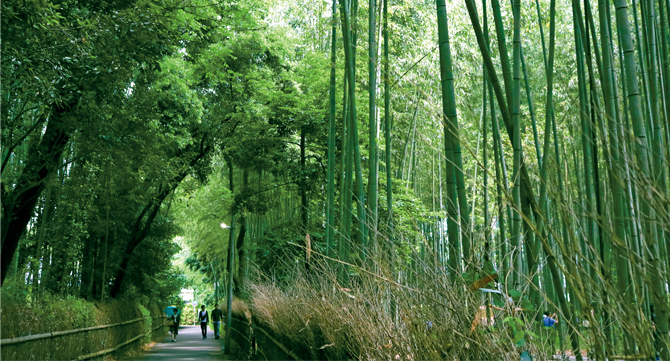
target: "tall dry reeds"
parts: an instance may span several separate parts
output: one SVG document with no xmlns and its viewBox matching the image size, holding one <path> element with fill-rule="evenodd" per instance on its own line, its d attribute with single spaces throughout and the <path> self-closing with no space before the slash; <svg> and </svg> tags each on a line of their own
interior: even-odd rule
<svg viewBox="0 0 670 361">
<path fill-rule="evenodd" d="M 429 360 L 505 360 L 518 359 L 518 350 L 514 350 L 511 332 L 502 327 L 502 320 L 497 319 L 495 329 L 480 326 L 471 328 L 476 313 L 483 304 L 481 293 L 468 290 L 463 282 L 449 279 L 443 270 L 418 262 L 413 273 L 396 275 L 409 281 L 409 286 L 395 282 L 389 267 L 372 254 L 366 267 L 349 267 L 350 283 L 346 288 L 338 283 L 334 262 L 322 259 L 312 263 L 307 272 L 298 263 L 292 276 L 280 284 L 262 276 L 250 284 L 252 312 L 259 326 L 268 328 L 278 340 L 302 359 Z"/>
</svg>

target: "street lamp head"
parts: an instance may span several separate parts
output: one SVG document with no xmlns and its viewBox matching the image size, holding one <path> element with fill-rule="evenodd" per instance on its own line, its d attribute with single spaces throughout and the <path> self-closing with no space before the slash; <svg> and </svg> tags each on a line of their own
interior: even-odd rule
<svg viewBox="0 0 670 361">
<path fill-rule="evenodd" d="M 221 223 L 221 228 L 226 229 L 226 228 L 230 228 L 229 226 L 224 223 Z"/>
</svg>

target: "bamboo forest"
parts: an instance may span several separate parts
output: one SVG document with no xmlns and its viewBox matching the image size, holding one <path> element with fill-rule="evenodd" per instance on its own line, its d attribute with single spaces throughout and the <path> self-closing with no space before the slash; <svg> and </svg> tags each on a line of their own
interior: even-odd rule
<svg viewBox="0 0 670 361">
<path fill-rule="evenodd" d="M 164 307 L 180 308 L 181 324 L 197 324 L 196 308 L 222 305 L 226 359 L 375 360 L 670 360 L 670 0 L 105 0 L 6 0 L 1 3 L 1 352 L 5 360 L 133 359 L 166 334 Z"/>
</svg>

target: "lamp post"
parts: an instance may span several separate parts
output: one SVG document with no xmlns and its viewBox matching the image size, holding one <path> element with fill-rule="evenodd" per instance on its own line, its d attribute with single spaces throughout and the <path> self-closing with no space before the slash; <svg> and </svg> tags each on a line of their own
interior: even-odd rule
<svg viewBox="0 0 670 361">
<path fill-rule="evenodd" d="M 227 313 L 225 333 L 224 352 L 226 354 L 230 354 L 230 339 L 232 330 L 232 312 L 233 290 L 234 247 L 234 237 L 235 214 L 233 214 L 231 218 L 231 226 L 229 227 L 224 223 L 220 224 L 222 228 L 229 228 L 230 231 L 229 236 L 229 249 L 227 269 L 228 269 L 228 282 Z"/>
</svg>

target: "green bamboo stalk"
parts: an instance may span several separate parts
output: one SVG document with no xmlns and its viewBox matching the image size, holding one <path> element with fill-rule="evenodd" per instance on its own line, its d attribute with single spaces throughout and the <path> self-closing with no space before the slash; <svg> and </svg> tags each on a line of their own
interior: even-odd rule
<svg viewBox="0 0 670 361">
<path fill-rule="evenodd" d="M 550 141 L 550 136 L 552 132 L 552 126 L 554 119 L 553 90 L 553 86 L 555 43 L 555 14 L 552 13 L 550 21 L 550 37 L 549 58 L 546 64 L 546 70 L 547 88 L 545 110 L 545 126 L 543 146 L 543 157 L 540 163 L 540 194 L 539 203 L 542 208 L 542 214 L 546 216 L 537 218 L 538 231 L 541 235 L 545 234 L 544 224 L 546 219 L 550 219 L 548 212 L 547 197 L 547 193 L 548 181 L 546 176 L 548 164 L 547 159 L 549 153 Z M 557 172 L 559 176 L 559 184 L 563 182 L 560 174 L 560 158 L 556 147 Z M 556 135 L 554 128 L 554 137 Z"/>
<path fill-rule="evenodd" d="M 454 89 L 452 68 L 448 34 L 448 25 L 446 17 L 446 9 L 445 7 L 444 15 L 441 19 L 438 11 L 438 28 L 442 22 L 442 31 L 438 30 L 440 38 L 440 60 L 443 100 L 443 110 L 446 117 L 446 130 L 450 134 L 453 152 L 453 157 L 459 209 L 462 250 L 462 255 L 465 262 L 466 271 L 471 260 L 470 253 L 471 244 L 470 211 L 466 191 L 460 141 L 459 129 Z M 445 89 L 447 90 L 446 99 L 445 98 Z M 438 10 L 440 6 L 438 0 Z"/>
<path fill-rule="evenodd" d="M 343 11 L 343 33 L 345 52 L 345 59 L 348 69 L 347 75 L 349 78 L 348 82 L 349 88 L 350 133 L 352 138 L 351 143 L 354 154 L 355 173 L 357 186 L 357 195 L 358 213 L 359 229 L 361 248 L 361 259 L 365 261 L 367 240 L 367 231 L 366 216 L 363 181 L 362 176 L 360 149 L 358 139 L 355 86 L 355 61 L 354 57 L 355 51 L 355 34 L 354 41 L 351 41 L 350 11 L 349 6 L 340 6 Z M 354 7 L 356 7 L 356 0 L 354 0 Z"/>
<path fill-rule="evenodd" d="M 547 159 L 551 142 L 549 137 L 552 133 L 552 126 L 554 122 L 553 89 L 553 81 L 554 69 L 553 71 L 555 48 L 555 2 L 551 2 L 549 59 L 545 59 L 545 67 L 547 83 L 547 89 L 545 111 L 545 126 L 543 148 L 543 157 L 540 163 L 540 194 L 539 203 L 542 208 L 542 214 L 546 217 L 538 217 L 537 220 L 538 231 L 542 238 L 546 233 L 544 229 L 544 225 L 545 219 L 551 219 L 549 213 L 548 208 L 547 191 L 548 181 L 546 176 L 547 172 L 548 163 Z M 563 189 L 560 162 L 560 154 L 558 153 L 556 131 L 554 127 L 553 132 L 556 141 L 555 153 L 557 164 L 557 171 L 559 183 L 559 189 Z M 567 234 L 564 229 L 563 236 L 567 238 Z M 539 17 L 539 4 L 538 7 L 538 19 Z M 558 192 L 562 196 L 564 192 Z M 567 239 L 563 242 L 567 245 Z M 542 20 L 538 20 L 540 24 Z"/>
<path fill-rule="evenodd" d="M 514 16 L 513 51 L 513 73 L 511 103 L 511 111 L 513 127 L 513 132 L 512 143 L 514 152 L 513 161 L 513 176 L 514 184 L 512 194 L 514 209 L 512 215 L 512 257 L 513 271 L 516 275 L 513 284 L 517 287 L 521 285 L 521 253 L 519 252 L 521 244 L 521 183 L 520 174 L 522 158 L 521 151 L 520 103 L 520 54 L 521 50 L 520 35 L 520 0 L 514 0 L 513 10 Z"/>
<path fill-rule="evenodd" d="M 340 230 L 339 245 L 340 249 L 343 246 L 344 238 L 349 238 L 349 236 L 344 234 L 345 228 L 345 221 L 344 223 L 345 211 L 344 206 L 345 198 L 348 193 L 345 189 L 346 180 L 345 177 L 348 174 L 346 170 L 346 158 L 349 141 L 347 126 L 349 113 L 348 108 L 348 103 L 347 92 L 348 86 L 346 74 L 346 63 L 345 65 L 345 75 L 342 84 L 343 88 L 342 95 L 342 126 L 341 131 L 342 137 L 342 141 L 340 145 L 342 150 L 340 156 L 340 195 L 338 225 Z M 338 251 L 339 257 L 343 255 Z"/>
<path fill-rule="evenodd" d="M 641 291 L 644 286 L 642 279 L 643 273 L 640 268 L 641 262 L 639 247 L 640 243 L 638 228 L 638 217 L 634 207 L 634 194 L 631 180 L 629 163 L 631 163 L 627 147 L 629 136 L 624 131 L 624 126 L 630 128 L 627 91 L 623 52 L 621 44 L 621 38 L 617 37 L 618 42 L 619 56 L 619 62 L 621 77 L 623 112 L 623 122 L 617 125 L 617 134 L 618 134 L 623 167 L 622 172 L 624 189 L 625 205 L 624 209 L 627 247 L 632 250 L 632 254 L 637 258 L 635 263 L 629 262 L 629 273 L 632 285 L 631 293 L 635 310 L 635 316 L 637 324 L 641 324 L 643 315 L 642 309 L 642 305 L 639 301 L 641 298 Z M 640 344 L 640 349 L 644 348 L 644 344 Z M 626 255 L 630 258 L 631 251 Z M 632 351 L 636 350 L 633 344 Z"/>
<path fill-rule="evenodd" d="M 355 172 L 357 187 L 357 194 L 358 214 L 360 242 L 361 246 L 360 255 L 361 260 L 365 261 L 367 253 L 367 246 L 368 230 L 366 218 L 365 195 L 363 181 L 360 148 L 359 146 L 357 125 L 355 113 L 354 113 L 350 119 L 353 142 L 354 158 Z M 355 112 L 355 107 L 353 104 L 356 100 L 349 95 L 352 103 L 351 108 Z"/>
<path fill-rule="evenodd" d="M 457 206 L 459 201 L 456 189 L 456 174 L 454 158 L 454 137 L 452 125 L 456 117 L 456 110 L 453 79 L 453 75 L 451 67 L 451 56 L 449 46 L 448 26 L 446 12 L 446 5 L 444 0 L 436 0 L 437 9 L 438 31 L 440 62 L 440 75 L 442 87 L 442 98 L 443 124 L 445 148 L 449 221 L 448 226 L 450 249 L 450 266 L 456 272 L 460 272 L 461 265 L 460 255 L 456 253 L 457 248 L 459 227 L 456 221 L 458 218 Z M 466 242 L 463 238 L 463 255 L 465 259 Z"/>
<path fill-rule="evenodd" d="M 547 62 L 547 53 L 544 36 L 544 29 L 543 31 L 544 26 L 542 20 L 540 8 L 539 4 L 539 0 L 535 0 L 537 14 L 538 20 L 538 26 L 540 30 L 540 34 L 542 47 L 543 51 L 543 57 L 545 68 L 545 73 L 548 69 L 547 68 L 548 63 Z"/>
<path fill-rule="evenodd" d="M 461 238 L 463 250 L 463 257 L 466 268 L 473 261 L 471 255 L 472 240 L 470 215 L 471 211 L 467 200 L 466 187 L 464 177 L 464 170 L 462 158 L 462 152 L 460 144 L 459 126 L 456 115 L 447 119 L 452 121 L 450 125 L 452 135 L 454 154 L 457 192 L 458 196 L 459 208 L 461 227 Z M 454 109 L 455 107 L 455 97 L 454 99 Z"/>
<path fill-rule="evenodd" d="M 347 115 L 347 134 L 346 138 L 347 142 L 347 151 L 344 156 L 346 157 L 345 174 L 344 199 L 344 212 L 343 216 L 344 222 L 344 233 L 341 238 L 340 251 L 340 259 L 343 261 L 348 263 L 350 259 L 350 250 L 353 236 L 352 229 L 352 222 L 353 210 L 352 206 L 353 190 L 353 159 L 354 155 L 352 150 L 353 144 L 351 133 L 351 117 Z M 344 286 L 348 284 L 348 277 L 349 267 L 345 265 L 341 265 L 340 270 L 340 278 Z"/>
<path fill-rule="evenodd" d="M 609 180 L 613 201 L 613 208 L 614 242 L 612 242 L 614 254 L 616 260 L 617 284 L 624 297 L 628 294 L 629 284 L 628 271 L 629 267 L 625 244 L 626 240 L 624 212 L 624 196 L 622 184 L 620 183 L 623 178 L 620 169 L 618 126 L 621 122 L 618 111 L 613 78 L 614 72 L 612 61 L 612 44 L 610 31 L 611 27 L 609 13 L 609 3 L 605 0 L 599 0 L 599 21 L 601 37 L 601 46 L 603 66 L 601 73 L 601 78 L 606 116 L 608 120 L 609 150 Z M 627 346 L 633 338 L 629 331 L 626 327 L 622 327 L 623 338 Z"/>
<path fill-rule="evenodd" d="M 483 128 L 482 132 L 483 142 L 483 194 L 484 216 L 484 235 L 485 239 L 484 246 L 485 250 L 484 255 L 484 267 L 490 259 L 491 225 L 490 225 L 488 201 L 488 169 L 487 144 L 488 140 L 487 133 L 488 126 L 486 121 L 487 115 L 487 105 L 488 76 L 486 67 L 483 68 L 482 85 L 482 110 L 481 123 Z M 487 47 L 489 46 L 488 29 L 488 20 L 487 15 L 486 0 L 482 0 L 484 36 Z M 475 199 L 476 195 L 473 195 L 473 199 Z"/>
<path fill-rule="evenodd" d="M 598 71 L 602 85 L 604 71 L 600 57 L 593 18 L 589 1 L 585 1 L 584 6 L 586 19 L 584 36 L 586 45 L 585 49 L 589 80 L 589 87 L 591 123 L 591 137 L 590 144 L 592 152 L 592 165 L 594 181 L 593 187 L 595 200 L 596 243 L 595 244 L 599 255 L 594 257 L 605 280 L 602 289 L 602 306 L 599 302 L 596 306 L 597 315 L 602 315 L 602 328 L 597 325 L 591 330 L 604 329 L 604 342 L 599 346 L 605 350 L 605 355 L 613 355 L 613 343 L 611 324 L 609 320 L 610 311 L 607 279 L 611 279 L 610 237 L 605 237 L 602 225 L 605 219 L 603 212 L 603 195 L 601 190 L 600 173 L 598 165 L 598 149 L 597 128 L 599 124 L 603 135 L 602 142 L 604 158 L 609 159 L 606 134 L 603 124 L 596 86 L 592 57 L 589 34 L 592 36 Z M 596 344 L 600 344 L 600 335 L 595 338 Z"/>
<path fill-rule="evenodd" d="M 340 234 L 338 248 L 339 259 L 344 262 L 349 262 L 351 234 L 351 219 L 352 211 L 351 207 L 352 191 L 352 186 L 353 152 L 350 151 L 351 147 L 349 120 L 349 116 L 348 83 L 348 67 L 345 62 L 345 74 L 343 83 L 344 87 L 343 96 L 343 114 L 342 137 L 342 165 L 340 193 Z M 348 267 L 341 263 L 338 267 L 339 280 L 345 285 L 348 283 Z M 341 8 L 345 5 L 341 3 Z"/>
<path fill-rule="evenodd" d="M 335 168 L 335 150 L 336 126 L 335 122 L 336 108 L 335 94 L 336 92 L 336 15 L 337 9 L 336 5 L 337 1 L 333 0 L 332 5 L 332 18 L 331 31 L 332 35 L 331 42 L 331 65 L 329 97 L 329 125 L 328 148 L 327 203 L 328 202 L 326 209 L 327 215 L 327 256 L 334 259 L 334 252 L 333 248 L 334 240 L 334 218 L 335 202 L 334 198 L 335 186 L 334 178 Z"/>
<path fill-rule="evenodd" d="M 555 45 L 555 11 L 551 9 L 550 32 L 550 45 L 548 65 L 548 75 L 547 102 L 547 116 L 546 121 L 551 123 L 552 129 L 554 149 L 559 190 L 566 189 L 563 182 L 564 176 L 562 173 L 563 168 L 559 149 L 557 125 L 555 117 L 553 102 L 553 68 Z M 566 215 L 562 215 L 561 230 L 561 236 L 564 246 L 569 244 L 569 236 L 568 222 Z M 562 288 L 557 288 L 553 273 L 552 276 L 552 283 L 556 298 L 560 301 L 565 299 L 565 294 Z M 565 198 L 565 192 L 558 191 L 560 204 L 568 204 Z M 555 9 L 555 0 L 552 0 L 552 9 Z M 560 332 L 561 338 L 561 342 L 563 342 L 563 332 Z M 571 338 L 572 345 L 575 345 L 575 340 Z M 545 250 L 546 257 L 550 256 Z M 568 262 L 569 266 L 574 262 Z M 578 337 L 572 336 L 576 338 L 578 343 Z M 547 162 L 542 163 L 546 166 Z M 545 157 L 548 152 L 545 151 Z"/>
<path fill-rule="evenodd" d="M 494 144 L 493 148 L 496 153 L 497 165 L 496 167 L 497 177 L 499 203 L 501 248 L 502 260 L 502 268 L 505 279 L 504 286 L 511 288 L 511 280 L 508 279 L 511 266 L 507 248 L 507 239 L 505 236 L 505 231 L 508 230 L 510 235 L 512 234 L 512 212 L 510 204 L 508 200 L 511 194 L 509 189 L 508 182 L 507 168 L 505 160 L 497 117 L 493 109 L 493 96 L 491 96 L 492 120 L 492 128 Z M 503 215 L 502 203 L 503 196 L 504 194 L 505 212 Z M 492 87 L 489 81 L 489 93 L 492 93 Z M 508 221 L 507 227 L 505 227 L 505 215 Z"/>
<path fill-rule="evenodd" d="M 465 2 L 468 12 L 478 44 L 479 48 L 484 60 L 485 65 L 490 75 L 489 75 L 496 99 L 504 121 L 509 138 L 513 138 L 514 132 L 509 110 L 504 97 L 501 86 L 495 74 L 495 68 L 491 57 L 483 38 L 482 31 L 478 18 L 476 7 L 473 0 L 465 0 Z M 534 212 L 539 213 L 539 208 L 536 203 L 527 170 L 522 162 L 520 170 L 521 185 L 523 192 L 523 197 L 529 201 Z"/>
<path fill-rule="evenodd" d="M 641 97 L 636 70 L 637 65 L 634 56 L 634 50 L 628 17 L 627 5 L 625 0 L 615 0 L 617 27 L 623 50 L 627 84 L 630 116 L 636 140 L 636 157 L 643 176 L 649 178 L 651 174 L 649 165 L 645 124 L 642 115 Z M 665 288 L 662 278 L 654 273 L 660 268 L 660 262 L 658 258 L 658 241 L 654 236 L 651 225 L 655 222 L 654 215 L 651 210 L 647 199 L 643 199 L 641 203 L 641 209 L 645 239 L 647 246 L 652 252 L 650 258 L 649 282 L 652 289 L 653 300 L 656 307 L 656 326 L 662 346 L 661 351 L 661 359 L 670 359 L 670 352 L 668 352 L 668 313 Z"/>
<path fill-rule="evenodd" d="M 665 145 L 667 154 L 665 160 L 670 156 L 670 123 L 670 97 L 670 56 L 668 47 L 670 43 L 670 37 L 666 28 L 667 24 L 663 20 L 664 10 L 666 10 L 668 14 L 668 19 L 670 19 L 670 6 L 667 6 L 663 0 L 659 0 L 659 16 L 660 30 L 659 41 L 661 44 L 662 81 L 661 87 L 663 90 L 663 104 L 665 123 Z M 666 175 L 670 173 L 670 161 L 666 164 L 668 168 L 667 173 L 663 174 L 662 179 L 666 182 Z M 670 243 L 670 236 L 667 232 L 665 235 L 665 244 Z M 670 265 L 670 252 L 667 252 L 666 264 Z M 666 207 L 666 213 L 670 212 Z M 667 193 L 667 185 L 666 187 L 666 195 Z"/>
<path fill-rule="evenodd" d="M 528 290 L 528 298 L 535 307 L 540 307 L 540 296 L 539 289 L 540 285 L 538 268 L 539 256 L 540 251 L 536 242 L 536 235 L 530 222 L 524 220 L 523 225 L 523 229 L 524 249 L 526 254 L 527 268 L 526 276 L 530 281 L 531 285 Z M 523 213 L 530 216 L 532 221 L 533 215 L 531 211 L 529 202 L 523 201 L 522 204 Z"/>
<path fill-rule="evenodd" d="M 494 107 L 493 90 L 489 80 L 488 85 L 490 108 L 493 138 L 494 162 L 496 177 L 496 201 L 498 218 L 499 234 L 498 238 L 499 268 L 505 280 L 509 269 L 506 255 L 507 251 L 506 247 L 505 226 L 505 213 L 502 198 L 503 191 L 501 185 L 507 181 L 502 179 L 501 172 L 501 164 L 498 144 L 499 134 L 497 137 L 497 121 Z"/>
<path fill-rule="evenodd" d="M 587 85 L 584 54 L 584 39 L 586 38 L 581 13 L 581 7 L 577 0 L 572 1 L 574 20 L 575 46 L 578 80 L 581 128 L 584 184 L 582 184 L 584 191 L 584 196 L 579 198 L 584 199 L 586 216 L 585 220 L 588 242 L 593 244 L 595 249 L 598 249 L 597 233 L 595 211 L 595 198 L 592 149 L 592 130 L 591 123 L 588 118 L 591 108 L 587 96 Z M 595 255 L 589 252 L 589 248 L 584 247 L 583 250 L 586 259 L 595 261 Z M 590 272 L 589 275 L 592 280 L 597 279 L 595 267 L 589 267 Z"/>
<path fill-rule="evenodd" d="M 378 198 L 377 192 L 378 184 L 378 167 L 377 144 L 377 123 L 376 118 L 377 114 L 376 99 L 377 88 L 376 69 L 377 65 L 376 32 L 376 0 L 369 0 L 369 30 L 368 37 L 369 47 L 368 51 L 369 91 L 369 167 L 367 203 L 370 211 L 369 218 L 373 238 L 376 238 L 377 228 L 377 220 Z"/>
<path fill-rule="evenodd" d="M 661 194 L 667 194 L 667 187 L 665 169 L 665 159 L 663 147 L 663 131 L 661 128 L 661 118 L 659 106 L 658 81 L 661 77 L 658 62 L 659 56 L 658 51 L 656 17 L 656 10 L 653 1 L 646 0 L 645 3 L 647 22 L 645 36 L 649 45 L 648 51 L 649 61 L 649 97 L 651 105 L 650 120 L 652 127 L 651 151 L 650 156 L 653 160 L 652 176 L 655 186 Z M 662 214 L 657 218 L 656 227 L 656 233 L 658 248 L 658 254 L 660 269 L 656 271 L 659 277 L 663 277 L 663 291 L 666 291 L 665 282 L 667 271 L 666 265 L 663 261 L 667 259 L 667 248 L 666 235 L 664 231 L 664 226 L 660 223 L 666 223 L 661 216 L 668 213 L 668 207 L 667 205 L 654 206 L 652 211 Z M 662 340 L 660 348 L 666 348 L 670 347 L 670 343 L 663 344 Z M 664 342 L 670 342 L 669 336 Z M 666 127 L 669 122 L 666 118 Z M 670 324 L 665 326 L 670 329 Z"/>
<path fill-rule="evenodd" d="M 627 255 L 630 249 L 630 240 L 631 236 L 630 229 L 630 219 L 626 214 L 625 206 L 627 181 L 624 175 L 624 166 L 620 166 L 623 158 L 624 138 L 622 134 L 622 113 L 619 106 L 618 85 L 617 75 L 613 65 L 614 53 L 610 8 L 609 3 L 605 7 L 606 26 L 608 37 L 608 47 L 610 62 L 610 82 L 615 114 L 614 119 L 608 119 L 608 131 L 611 135 L 610 145 L 616 147 L 616 157 L 620 160 L 612 164 L 614 180 L 611 184 L 617 183 L 612 189 L 613 202 L 621 201 L 620 211 L 614 206 L 614 213 L 612 221 L 621 223 L 615 224 L 615 240 L 613 249 L 616 262 L 617 283 L 620 289 L 625 289 L 623 296 L 636 300 L 635 290 L 636 285 L 632 277 L 630 261 Z M 636 347 L 636 341 L 631 335 L 629 338 L 629 329 L 621 325 L 624 330 L 624 354 L 633 354 Z M 628 314 L 632 316 L 638 314 L 634 305 L 639 305 L 636 301 L 632 305 L 628 305 Z M 616 187 L 620 187 L 620 195 L 615 195 Z M 623 230 L 623 239 L 620 231 L 616 229 L 619 225 Z M 627 113 L 624 98 L 624 114 Z M 609 122 L 613 120 L 613 127 Z"/>
<path fill-rule="evenodd" d="M 407 180 L 409 181 L 409 185 L 408 190 L 412 190 L 416 194 L 418 194 L 415 181 L 416 179 L 416 171 L 415 173 L 416 165 L 416 138 L 417 130 L 416 132 L 418 111 L 418 105 L 415 112 L 415 119 L 413 122 L 413 127 L 410 133 L 411 138 L 411 142 L 409 148 L 409 159 L 407 169 Z"/>
<path fill-rule="evenodd" d="M 504 26 L 502 20 L 501 10 L 499 0 L 491 0 L 492 7 L 492 11 L 497 38 L 499 52 L 501 61 L 501 65 L 503 72 L 503 78 L 505 89 L 505 95 L 508 103 L 508 107 L 512 108 L 512 76 L 511 72 L 508 52 L 506 43 Z"/>
<path fill-rule="evenodd" d="M 650 121 L 653 127 L 651 143 L 651 153 L 650 155 L 653 160 L 652 177 L 656 186 L 661 194 L 667 194 L 667 187 L 665 169 L 665 159 L 663 147 L 663 131 L 661 128 L 661 118 L 659 106 L 658 81 L 661 77 L 658 64 L 658 48 L 656 30 L 656 21 L 655 6 L 651 0 L 646 0 L 647 29 L 645 33 L 649 47 L 649 97 L 651 105 Z M 659 255 L 662 267 L 661 274 L 665 274 L 665 266 L 662 261 L 667 259 L 666 238 L 663 226 L 662 227 L 660 218 L 656 226 L 659 249 Z M 654 211 L 665 214 L 669 211 L 667 206 L 661 206 L 657 209 L 655 206 Z M 666 119 L 666 129 L 667 127 L 668 119 Z"/>
<path fill-rule="evenodd" d="M 412 136 L 411 140 L 410 153 L 410 159 L 408 169 L 408 179 L 410 183 L 410 189 L 414 191 L 414 194 L 420 194 L 417 187 L 416 177 L 417 175 L 416 169 L 417 155 L 417 149 L 416 134 L 417 136 L 416 127 L 416 122 L 415 120 L 413 130 L 411 134 Z"/>
<path fill-rule="evenodd" d="M 547 259 L 548 266 L 552 277 L 554 294 L 558 298 L 559 304 L 565 316 L 569 320 L 574 321 L 567 303 L 558 271 L 555 258 L 547 237 L 543 237 L 543 217 L 550 219 L 548 211 L 546 195 L 547 191 L 547 158 L 549 151 L 549 134 L 553 134 L 554 142 L 554 149 L 557 166 L 557 176 L 559 184 L 559 189 L 565 189 L 563 185 L 563 177 L 561 173 L 561 164 L 553 102 L 553 70 L 555 47 L 556 1 L 552 0 L 550 4 L 550 33 L 549 56 L 546 63 L 547 85 L 547 99 L 545 109 L 545 133 L 543 157 L 541 169 L 541 184 L 540 199 L 539 203 L 543 210 L 537 220 L 540 231 L 540 240 L 542 242 Z M 571 342 L 573 350 L 579 350 L 579 340 L 573 323 L 568 323 L 571 329 Z M 562 229 L 563 245 L 568 244 L 568 239 L 567 223 L 564 215 L 562 225 Z M 564 197 L 564 192 L 558 192 L 561 204 L 566 204 Z M 581 359 L 581 352 L 575 352 L 576 358 Z M 568 260 L 567 264 L 573 271 L 572 262 Z M 559 329 L 561 336 L 561 344 L 563 332 Z M 547 279 L 548 275 L 544 277 Z"/>
<path fill-rule="evenodd" d="M 644 105 L 643 110 L 643 118 L 645 122 L 646 139 L 652 138 L 649 132 L 651 131 L 651 125 L 649 122 L 649 114 L 651 111 L 651 105 L 649 102 L 648 92 L 647 69 L 647 47 L 645 43 L 646 38 L 644 38 L 640 35 L 640 31 L 638 21 L 636 1 L 634 0 L 632 2 L 634 24 L 635 26 L 635 34 L 638 56 L 638 62 L 641 72 L 640 76 L 642 81 L 642 86 L 641 95 L 643 98 Z M 640 9 L 642 9 L 643 3 L 640 3 Z M 641 21 L 645 21 L 643 15 Z M 647 162 L 652 162 L 649 158 Z"/>
<path fill-rule="evenodd" d="M 649 87 L 649 99 L 651 107 L 650 120 L 653 128 L 651 141 L 653 165 L 653 177 L 662 191 L 665 191 L 665 182 L 663 168 L 664 153 L 661 146 L 662 140 L 662 132 L 660 124 L 660 115 L 658 93 L 658 80 L 660 76 L 657 61 L 657 49 L 655 19 L 655 6 L 651 0 L 645 0 L 646 24 L 644 35 L 649 45 L 648 49 L 649 65 L 648 75 Z"/>
<path fill-rule="evenodd" d="M 391 134 L 390 99 L 390 75 L 389 52 L 388 15 L 388 0 L 383 0 L 384 24 L 383 29 L 384 43 L 383 47 L 384 55 L 384 82 L 385 132 L 385 153 L 386 157 L 387 195 L 388 223 L 388 236 L 390 243 L 394 242 L 393 210 L 392 183 Z"/>
<path fill-rule="evenodd" d="M 513 123 L 511 120 L 509 108 L 504 96 L 496 75 L 492 60 L 483 38 L 482 32 L 477 15 L 476 6 L 472 0 L 466 0 L 466 4 L 480 50 L 483 56 L 485 64 L 490 75 L 491 82 L 495 93 L 499 108 L 501 111 L 508 135 L 514 145 L 514 135 L 515 135 Z M 530 200 L 534 200 L 533 193 L 525 166 L 519 161 L 519 177 L 515 178 L 520 181 L 525 197 Z M 519 263 L 518 245 L 513 244 L 515 240 L 518 241 L 518 231 L 515 238 L 513 231 L 512 236 L 513 243 L 512 246 L 513 257 L 512 255 L 512 263 Z M 499 17 L 496 13 L 495 0 L 493 6 L 494 14 L 494 18 Z M 517 274 L 513 276 L 516 283 L 519 279 Z M 519 270 L 519 265 L 516 267 L 510 267 L 514 270 Z M 520 229 L 520 223 L 516 223 L 519 225 L 516 229 Z M 517 213 L 517 218 L 520 221 L 520 217 Z M 521 211 L 518 206 L 517 210 Z M 522 157 L 522 154 L 517 154 Z"/>
<path fill-rule="evenodd" d="M 667 155 L 670 158 L 670 125 L 666 124 L 670 121 L 670 57 L 669 52 L 670 36 L 666 28 L 669 24 L 663 20 L 664 10 L 668 15 L 668 21 L 670 21 L 670 4 L 662 0 L 659 0 L 659 13 L 660 33 L 659 40 L 661 44 L 661 54 L 662 68 L 663 82 L 662 86 L 664 95 L 663 102 L 664 116 L 666 121 L 665 132 L 665 140 Z M 670 173 L 670 163 L 668 163 L 668 173 Z"/>
<path fill-rule="evenodd" d="M 579 217 L 578 223 L 572 231 L 578 234 L 580 246 L 578 253 L 584 260 L 578 263 L 584 267 L 590 276 L 591 266 L 586 257 L 587 251 L 587 245 L 586 240 L 588 236 L 588 229 L 585 234 L 584 228 L 588 228 L 586 225 L 586 215 L 584 210 L 587 210 L 583 186 L 584 184 L 583 168 L 580 166 L 579 159 L 577 155 L 577 145 L 571 143 L 571 149 L 575 179 L 574 188 L 578 198 L 581 211 Z M 575 139 L 574 132 L 570 123 L 568 123 L 569 134 L 571 139 Z M 566 182 L 569 188 L 569 182 L 566 178 Z M 566 151 L 566 158 L 567 156 L 567 149 Z"/>
<path fill-rule="evenodd" d="M 521 48 L 520 53 L 520 57 L 525 86 L 525 90 L 527 103 L 529 108 L 529 113 L 531 117 L 531 124 L 533 132 L 535 149 L 538 164 L 538 168 L 542 166 L 542 159 L 540 149 L 537 129 L 537 125 L 534 106 L 532 99 L 532 94 L 530 86 L 524 57 L 523 48 Z"/>
</svg>

